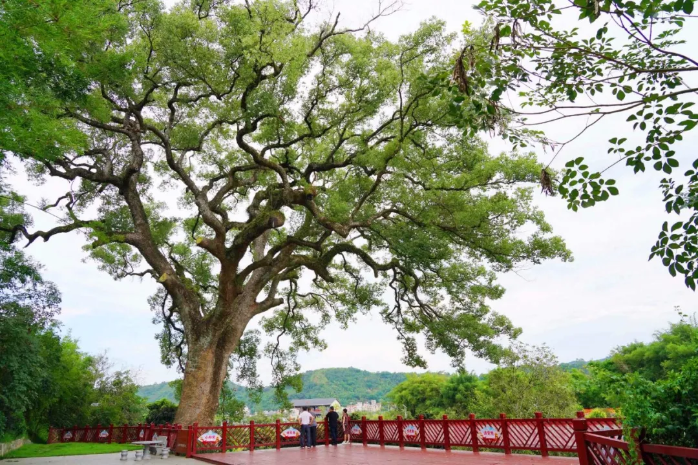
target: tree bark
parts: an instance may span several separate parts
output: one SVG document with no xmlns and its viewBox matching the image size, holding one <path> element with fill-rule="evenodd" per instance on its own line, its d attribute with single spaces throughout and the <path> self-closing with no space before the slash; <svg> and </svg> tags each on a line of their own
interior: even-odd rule
<svg viewBox="0 0 698 465">
<path fill-rule="evenodd" d="M 214 339 L 211 334 L 207 334 L 189 348 L 184 376 L 180 401 L 175 419 L 176 423 L 183 425 L 190 425 L 196 422 L 202 425 L 212 425 L 218 408 L 220 392 L 226 377 L 228 360 L 240 339 L 239 335 L 233 344 L 225 344 L 224 338 Z"/>
</svg>

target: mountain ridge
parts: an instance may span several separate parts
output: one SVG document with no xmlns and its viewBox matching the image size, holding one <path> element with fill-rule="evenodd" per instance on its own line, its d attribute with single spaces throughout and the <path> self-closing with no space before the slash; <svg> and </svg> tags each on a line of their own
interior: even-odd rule
<svg viewBox="0 0 698 465">
<path fill-rule="evenodd" d="M 345 368 L 336 367 L 305 371 L 301 374 L 303 381 L 303 390 L 299 392 L 289 391 L 289 399 L 318 398 L 336 398 L 343 405 L 349 405 L 359 401 L 363 402 L 373 400 L 380 402 L 385 401 L 387 395 L 393 388 L 406 379 L 408 372 L 391 372 L 387 371 L 373 372 L 350 367 Z M 253 403 L 248 396 L 246 387 L 228 381 L 237 398 L 244 402 L 251 411 L 275 410 L 279 408 L 274 398 L 273 387 L 264 387 L 259 405 Z M 173 390 L 166 381 L 149 385 L 139 386 L 138 394 L 149 402 L 153 402 L 164 398 L 176 403 Z M 589 361 L 579 359 L 558 364 L 565 372 L 577 369 L 585 370 L 585 366 Z"/>
<path fill-rule="evenodd" d="M 376 400 L 380 402 L 385 400 L 385 396 L 396 386 L 407 378 L 407 372 L 390 372 L 386 371 L 374 372 L 350 367 L 346 368 L 328 368 L 306 371 L 301 374 L 303 381 L 303 390 L 299 392 L 289 391 L 289 399 L 332 397 L 338 399 L 342 405 L 348 405 L 360 401 Z M 237 398 L 241 400 L 252 410 L 278 410 L 271 387 L 264 387 L 260 404 L 254 404 L 248 396 L 246 387 L 228 381 Z M 139 386 L 138 396 L 145 397 L 149 403 L 165 398 L 176 403 L 173 389 L 165 382 Z"/>
</svg>

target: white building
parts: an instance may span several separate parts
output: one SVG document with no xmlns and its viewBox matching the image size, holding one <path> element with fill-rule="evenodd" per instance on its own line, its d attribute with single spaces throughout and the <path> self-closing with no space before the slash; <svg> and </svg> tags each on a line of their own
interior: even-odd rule
<svg viewBox="0 0 698 465">
<path fill-rule="evenodd" d="M 375 400 L 371 400 L 366 402 L 360 402 L 346 406 L 348 413 L 359 412 L 369 412 L 373 413 L 381 411 L 382 407 L 381 403 Z"/>
</svg>

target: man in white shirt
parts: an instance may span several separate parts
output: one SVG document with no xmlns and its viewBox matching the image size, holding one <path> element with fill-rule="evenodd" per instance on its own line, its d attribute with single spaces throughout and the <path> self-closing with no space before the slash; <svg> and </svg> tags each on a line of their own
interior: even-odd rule
<svg viewBox="0 0 698 465">
<path fill-rule="evenodd" d="M 311 436 L 310 426 L 312 419 L 312 414 L 309 413 L 307 407 L 303 407 L 303 412 L 299 415 L 299 420 L 301 424 L 301 430 L 300 445 L 302 450 L 306 447 L 310 448 L 312 444 L 310 434 Z"/>
</svg>

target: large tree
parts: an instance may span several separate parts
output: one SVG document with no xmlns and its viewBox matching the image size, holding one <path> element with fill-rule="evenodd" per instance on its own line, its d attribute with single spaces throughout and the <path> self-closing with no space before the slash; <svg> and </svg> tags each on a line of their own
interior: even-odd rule
<svg viewBox="0 0 698 465">
<path fill-rule="evenodd" d="M 649 258 L 659 257 L 672 276 L 681 275 L 689 288 L 695 290 L 698 277 L 698 159 L 681 172 L 677 145 L 698 125 L 698 113 L 693 109 L 698 91 L 695 81 L 698 59 L 690 46 L 688 35 L 692 31 L 694 0 L 482 0 L 477 6 L 488 18 L 483 28 L 476 30 L 467 22 L 465 28 L 466 44 L 457 59 L 452 81 L 448 85 L 454 93 L 454 105 L 467 120 L 466 128 L 499 131 L 514 145 L 536 144 L 552 151 L 546 157 L 547 165 L 541 175 L 542 187 L 549 193 L 559 192 L 572 210 L 591 207 L 620 193 L 619 187 L 611 177 L 616 165 L 623 164 L 635 173 L 653 170 L 666 174 L 659 185 L 667 213 L 684 214 L 680 221 L 664 223 Z M 611 122 L 614 117 L 624 117 L 627 123 L 612 123 L 615 132 L 606 145 L 609 158 L 596 166 L 581 156 L 560 155 L 566 146 L 583 136 L 591 127 Z M 541 130 L 549 129 L 555 121 L 578 130 L 565 141 L 547 137 Z M 552 169 L 562 168 L 557 180 Z"/>
<path fill-rule="evenodd" d="M 264 313 L 263 330 L 276 336 L 266 348 L 279 386 L 294 372 L 296 351 L 323 344 L 318 331 L 333 319 L 345 327 L 357 312 L 378 311 L 404 345 L 406 364 L 425 366 L 414 336 L 424 334 L 428 350 L 439 349 L 461 362 L 466 350 L 496 361 L 504 351 L 497 341 L 519 334 L 508 318 L 490 311 L 487 301 L 503 295 L 494 273 L 552 258 L 570 259 L 570 254 L 532 203 L 531 187 L 541 169 L 533 155 L 516 153 L 490 156 L 481 140 L 461 135 L 459 116 L 449 111 L 448 98 L 438 93 L 439 80 L 428 78 L 449 69 L 452 39 L 440 22 L 430 22 L 394 43 L 368 30 L 372 20 L 393 11 L 394 5 L 378 4 L 375 16 L 362 27 L 342 29 L 338 17 L 314 26 L 305 25 L 314 14 L 312 2 L 269 0 L 250 2 L 188 0 L 166 11 L 157 1 L 47 1 L 34 4 L 13 0 L 2 3 L 4 60 L 14 56 L 16 65 L 9 77 L 9 116 L 0 121 L 0 150 L 25 158 L 30 172 L 40 179 L 52 178 L 66 181 L 65 193 L 44 206 L 65 219 L 54 228 L 38 232 L 19 224 L 13 231 L 30 242 L 80 230 L 88 239 L 87 251 L 112 277 L 151 276 L 161 285 L 151 303 L 162 326 L 163 361 L 181 366 L 184 376 L 177 421 L 183 424 L 212 421 L 231 355 L 246 376 L 256 374 L 251 362 L 261 351 L 259 334 L 243 332 L 254 317 Z M 32 124 L 46 133 L 39 144 Z"/>
</svg>

